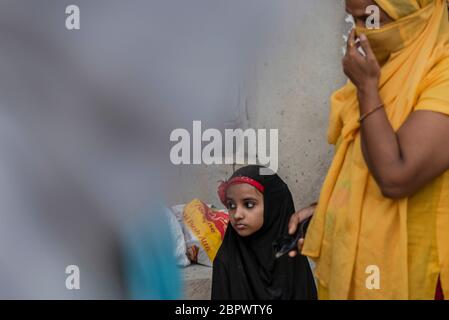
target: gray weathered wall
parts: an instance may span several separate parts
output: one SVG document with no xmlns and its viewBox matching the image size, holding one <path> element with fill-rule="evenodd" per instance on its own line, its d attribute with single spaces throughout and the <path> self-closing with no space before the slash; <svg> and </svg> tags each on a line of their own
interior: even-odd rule
<svg viewBox="0 0 449 320">
<path fill-rule="evenodd" d="M 304 206 L 318 198 L 321 185 L 329 165 L 333 150 L 327 143 L 327 131 L 330 94 L 345 82 L 340 65 L 343 44 L 342 35 L 347 27 L 344 22 L 344 2 L 331 0 L 283 0 L 276 1 L 279 11 L 269 30 L 265 31 L 260 48 L 248 67 L 246 77 L 235 93 L 238 103 L 236 121 L 237 127 L 279 129 L 279 173 L 289 185 L 294 197 L 297 209 Z M 216 194 L 216 181 L 232 175 L 233 167 L 225 165 L 213 166 L 178 166 L 178 182 L 171 201 L 179 203 L 187 202 L 194 197 L 198 197 L 210 203 L 219 204 Z"/>
</svg>

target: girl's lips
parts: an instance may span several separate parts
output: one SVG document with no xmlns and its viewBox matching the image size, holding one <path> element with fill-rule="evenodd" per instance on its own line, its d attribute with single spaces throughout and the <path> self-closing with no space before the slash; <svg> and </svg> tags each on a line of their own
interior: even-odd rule
<svg viewBox="0 0 449 320">
<path fill-rule="evenodd" d="M 243 230 L 247 228 L 247 226 L 243 224 L 236 224 L 235 227 L 237 230 Z"/>
</svg>

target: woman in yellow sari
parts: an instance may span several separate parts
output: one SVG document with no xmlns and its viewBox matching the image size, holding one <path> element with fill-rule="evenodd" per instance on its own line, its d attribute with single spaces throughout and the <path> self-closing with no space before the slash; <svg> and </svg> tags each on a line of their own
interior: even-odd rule
<svg viewBox="0 0 449 320">
<path fill-rule="evenodd" d="M 447 0 L 346 0 L 346 11 L 355 17 L 356 27 L 349 36 L 347 53 L 343 60 L 343 68 L 350 81 L 332 95 L 328 142 L 336 145 L 335 154 L 321 191 L 305 241 L 301 241 L 302 254 L 309 256 L 316 262 L 315 274 L 318 281 L 319 299 L 434 299 L 436 290 L 440 285 L 445 296 L 449 298 L 449 28 Z M 365 29 L 366 8 L 370 5 L 377 5 L 381 11 L 380 29 Z M 292 218 L 289 231 L 294 232 L 298 223 L 314 210 L 302 210 Z"/>
</svg>

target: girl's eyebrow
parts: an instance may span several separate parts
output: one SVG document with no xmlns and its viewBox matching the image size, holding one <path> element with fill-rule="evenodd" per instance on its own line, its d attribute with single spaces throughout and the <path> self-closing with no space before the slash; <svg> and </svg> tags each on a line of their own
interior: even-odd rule
<svg viewBox="0 0 449 320">
<path fill-rule="evenodd" d="M 243 201 L 258 201 L 258 199 L 254 197 L 246 197 L 241 200 Z M 226 196 L 225 200 L 226 198 L 226 201 L 232 200 L 230 201 L 235 201 L 232 197 Z"/>
<path fill-rule="evenodd" d="M 249 200 L 255 201 L 259 201 L 255 198 L 247 197 L 249 198 L 244 198 L 243 201 L 251 201 Z"/>
</svg>

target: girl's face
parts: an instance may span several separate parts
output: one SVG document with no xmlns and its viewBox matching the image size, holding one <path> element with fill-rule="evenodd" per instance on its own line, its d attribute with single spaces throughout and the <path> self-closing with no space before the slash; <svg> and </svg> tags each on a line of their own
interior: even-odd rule
<svg viewBox="0 0 449 320">
<path fill-rule="evenodd" d="M 226 193 L 226 202 L 229 213 L 230 221 L 232 226 L 240 236 L 245 237 L 253 234 L 263 226 L 264 220 L 264 211 L 263 194 L 259 192 L 256 188 L 248 184 L 242 183 L 244 184 L 234 184 L 228 187 Z"/>
</svg>

